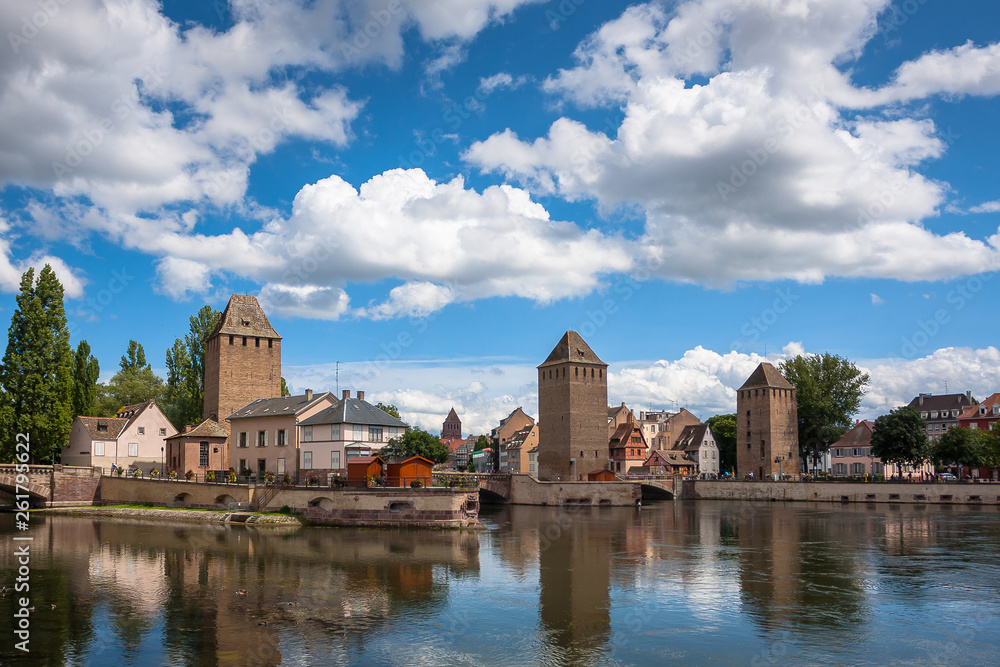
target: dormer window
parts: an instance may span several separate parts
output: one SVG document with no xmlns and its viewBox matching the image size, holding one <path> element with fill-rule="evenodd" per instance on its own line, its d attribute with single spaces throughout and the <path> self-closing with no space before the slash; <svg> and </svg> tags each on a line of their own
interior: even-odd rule
<svg viewBox="0 0 1000 667">
<path fill-rule="evenodd" d="M 144 435 L 144 431 L 145 431 L 144 427 L 138 427 L 137 432 L 140 435 Z"/>
<path fill-rule="evenodd" d="M 106 424 L 98 424 L 97 426 L 97 430 L 99 433 L 103 432 L 107 432 L 108 428 Z"/>
<path fill-rule="evenodd" d="M 995 415 L 1000 415 L 1000 404 L 994 404 L 992 407 L 992 414 Z"/>
<path fill-rule="evenodd" d="M 979 410 L 979 414 L 982 416 L 986 415 L 986 407 L 984 406 L 980 406 Z"/>
</svg>

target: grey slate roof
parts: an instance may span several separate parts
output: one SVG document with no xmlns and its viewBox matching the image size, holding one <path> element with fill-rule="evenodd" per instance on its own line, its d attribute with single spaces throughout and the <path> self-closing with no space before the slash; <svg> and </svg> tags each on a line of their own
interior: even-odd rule
<svg viewBox="0 0 1000 667">
<path fill-rule="evenodd" d="M 939 395 L 921 394 L 914 398 L 908 405 L 919 411 L 924 412 L 948 410 L 958 410 L 963 413 L 970 405 L 975 405 L 975 399 L 969 394 L 943 394 Z M 939 419 L 946 418 L 941 416 Z"/>
<path fill-rule="evenodd" d="M 739 389 L 757 388 L 764 387 L 771 388 L 794 389 L 793 385 L 785 379 L 773 365 L 763 361 Z"/>
<path fill-rule="evenodd" d="M 672 450 L 684 451 L 697 450 L 701 445 L 704 439 L 705 433 L 708 428 L 708 424 L 698 424 L 685 426 L 673 447 Z"/>
<path fill-rule="evenodd" d="M 246 405 L 227 417 L 229 420 L 246 418 L 267 417 L 278 415 L 299 414 L 325 397 L 333 397 L 330 392 L 314 394 L 310 401 L 305 395 L 287 396 L 265 399 L 258 399 Z"/>
<path fill-rule="evenodd" d="M 607 366 L 593 351 L 576 331 L 567 331 L 559 342 L 539 368 L 546 366 L 567 362 L 595 364 Z"/>
<path fill-rule="evenodd" d="M 355 398 L 346 398 L 300 422 L 300 425 L 352 424 L 390 426 L 401 427 L 408 427 L 406 423 L 394 417 L 364 400 Z"/>
</svg>

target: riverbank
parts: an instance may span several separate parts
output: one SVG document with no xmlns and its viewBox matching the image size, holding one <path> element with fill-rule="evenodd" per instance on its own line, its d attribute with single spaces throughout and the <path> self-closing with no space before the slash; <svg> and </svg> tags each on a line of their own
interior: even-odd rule
<svg viewBox="0 0 1000 667">
<path fill-rule="evenodd" d="M 749 501 L 798 501 L 850 503 L 880 503 L 1000 505 L 1000 483 L 927 482 L 793 482 L 684 480 L 679 498 L 686 499 Z"/>
<path fill-rule="evenodd" d="M 91 507 L 56 508 L 33 510 L 38 513 L 62 515 L 128 518 L 205 523 L 247 523 L 263 526 L 299 526 L 306 525 L 297 516 L 206 510 L 195 510 L 137 506 L 113 507 L 92 506 Z"/>
</svg>

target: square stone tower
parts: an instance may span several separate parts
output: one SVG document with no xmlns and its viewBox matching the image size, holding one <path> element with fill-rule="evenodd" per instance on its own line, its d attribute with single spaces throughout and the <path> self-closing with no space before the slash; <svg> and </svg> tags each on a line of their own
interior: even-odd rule
<svg viewBox="0 0 1000 667">
<path fill-rule="evenodd" d="M 222 422 L 233 412 L 256 399 L 281 396 L 281 338 L 270 324 L 263 310 L 254 296 L 233 294 L 223 312 L 215 329 L 206 342 L 204 373 L 204 399 L 203 416 Z"/>
<path fill-rule="evenodd" d="M 538 368 L 539 423 L 538 472 L 539 479 L 551 481 L 585 481 L 589 472 L 607 468 L 609 464 L 609 445 L 607 421 L 607 364 L 601 361 L 577 332 L 568 330 L 545 361 Z"/>
<path fill-rule="evenodd" d="M 797 480 L 800 471 L 799 460 L 796 389 L 770 363 L 762 362 L 738 391 L 737 404 L 737 478 L 742 479 L 751 472 L 756 480 L 770 478 L 775 474 L 786 474 Z"/>
</svg>

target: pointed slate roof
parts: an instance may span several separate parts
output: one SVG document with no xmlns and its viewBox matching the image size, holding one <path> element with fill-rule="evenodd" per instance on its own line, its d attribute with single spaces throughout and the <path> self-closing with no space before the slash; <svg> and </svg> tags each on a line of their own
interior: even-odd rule
<svg viewBox="0 0 1000 667">
<path fill-rule="evenodd" d="M 783 377 L 773 365 L 763 361 L 739 389 L 759 388 L 764 387 L 771 388 L 794 389 L 794 386 Z"/>
<path fill-rule="evenodd" d="M 450 411 L 445 420 L 445 422 L 460 422 L 460 419 L 455 410 L 453 406 Z"/>
<path fill-rule="evenodd" d="M 277 339 L 281 338 L 271 325 L 265 313 L 255 297 L 250 295 L 233 294 L 219 319 L 218 323 L 209 338 L 220 334 L 259 337 Z"/>
<path fill-rule="evenodd" d="M 268 417 L 285 414 L 297 415 L 328 397 L 332 399 L 333 395 L 329 392 L 314 394 L 311 398 L 306 395 L 286 396 L 267 399 L 256 399 L 225 418 L 231 420 L 252 417 Z"/>
<path fill-rule="evenodd" d="M 110 418 L 100 417 L 78 416 L 78 418 L 92 440 L 114 440 L 123 432 L 129 422 L 128 418 Z M 98 430 L 100 425 L 104 430 Z"/>
<path fill-rule="evenodd" d="M 593 364 L 607 366 L 593 351 L 576 331 L 567 331 L 562 338 L 539 368 L 568 362 Z"/>
</svg>

